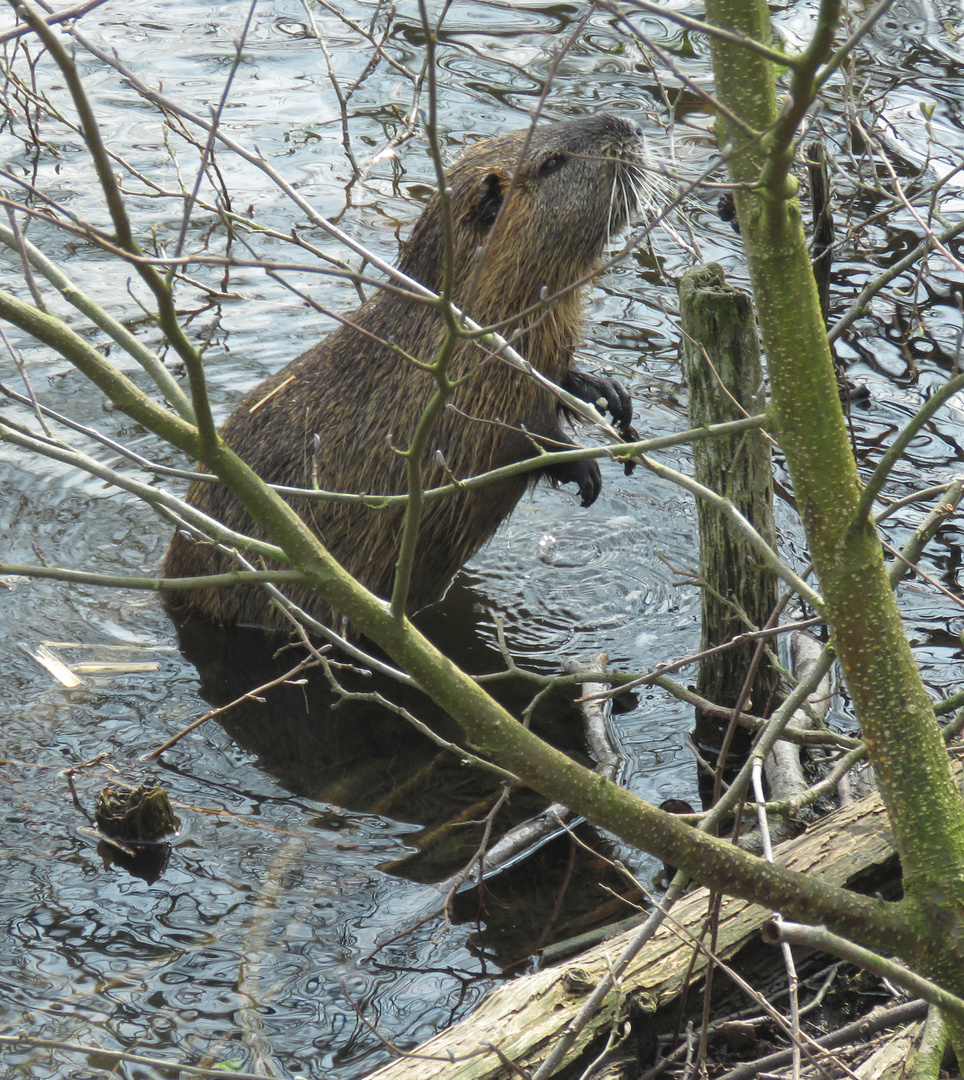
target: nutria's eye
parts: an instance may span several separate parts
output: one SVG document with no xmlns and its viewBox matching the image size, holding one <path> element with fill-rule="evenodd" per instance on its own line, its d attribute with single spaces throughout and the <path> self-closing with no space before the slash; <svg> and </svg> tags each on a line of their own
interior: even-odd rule
<svg viewBox="0 0 964 1080">
<path fill-rule="evenodd" d="M 567 154 L 560 152 L 552 155 L 545 160 L 540 167 L 539 172 L 539 176 L 547 176 L 560 169 L 567 159 Z"/>
<path fill-rule="evenodd" d="M 502 179 L 498 173 L 493 172 L 488 174 L 482 182 L 480 198 L 476 206 L 476 214 L 480 225 L 484 228 L 490 228 L 494 223 L 501 207 L 503 200 Z"/>
</svg>

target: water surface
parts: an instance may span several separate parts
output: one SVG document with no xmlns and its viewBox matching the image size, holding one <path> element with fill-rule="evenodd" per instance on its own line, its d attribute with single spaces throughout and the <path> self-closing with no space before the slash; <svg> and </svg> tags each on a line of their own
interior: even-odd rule
<svg viewBox="0 0 964 1080">
<path fill-rule="evenodd" d="M 0 595 L 5 893 L 0 1022 L 5 1029 L 185 1060 L 311 1076 L 359 1077 L 388 1058 L 359 1013 L 395 1044 L 410 1047 L 464 1014 L 499 980 L 526 967 L 528 952 L 604 901 L 600 868 L 574 862 L 566 839 L 493 884 L 485 912 L 474 893 L 460 898 L 449 927 L 438 917 L 435 881 L 460 855 L 465 835 L 416 857 L 452 807 L 476 817 L 487 786 L 439 763 L 430 784 L 405 786 L 436 755 L 388 715 L 330 714 L 316 685 L 276 694 L 269 711 L 252 707 L 201 727 L 153 768 L 174 799 L 185 830 L 164 873 L 153 884 L 102 864 L 62 771 L 101 758 L 73 777 L 80 802 L 89 810 L 105 782 L 135 779 L 138 759 L 232 691 L 238 678 L 260 671 L 245 635 L 202 635 L 183 642 L 198 666 L 179 652 L 175 632 L 154 595 L 14 579 Z M 679 572 L 694 569 L 694 508 L 672 485 L 608 463 L 599 502 L 585 511 L 570 492 L 536 489 L 423 623 L 475 672 L 497 668 L 496 615 L 519 662 L 552 672 L 563 658 L 608 653 L 614 665 L 644 671 L 697 649 L 699 595 Z M 324 58 L 295 2 L 258 5 L 222 124 L 234 137 L 261 152 L 312 205 L 384 257 L 392 259 L 435 179 L 424 140 L 414 138 L 373 164 L 412 106 L 410 84 L 383 63 L 349 101 L 353 150 L 364 174 L 352 179 Z M 597 12 L 561 59 L 557 53 L 585 11 L 580 6 L 457 1 L 446 18 L 438 56 L 444 148 L 525 124 L 552 74 L 544 111 L 555 118 L 613 109 L 639 118 L 654 148 L 666 147 L 668 115 L 660 86 L 615 21 Z M 0 546 L 6 559 L 117 573 L 156 570 L 169 532 L 142 504 L 68 468 L 0 446 Z M 860 62 L 857 113 L 878 135 L 907 183 L 920 169 L 931 183 L 959 164 L 961 145 L 960 53 L 940 5 L 903 3 L 879 25 Z M 870 394 L 853 409 L 853 434 L 864 466 L 957 365 L 959 270 L 935 255 L 923 280 L 905 274 L 837 346 L 842 367 Z M 678 359 L 675 281 L 692 256 L 665 233 L 603 279 L 592 294 L 583 353 L 586 365 L 615 373 L 634 389 L 639 429 L 655 435 L 687 426 Z M 218 102 L 244 20 L 242 4 L 108 3 L 83 19 L 83 31 L 173 98 L 200 113 Z M 256 270 L 235 270 L 223 295 L 210 298 L 186 285 L 180 297 L 191 335 L 206 342 L 211 391 L 222 419 L 248 388 L 298 354 L 329 328 L 299 297 Z M 832 140 L 840 237 L 832 303 L 839 314 L 867 281 L 917 242 L 921 228 L 906 211 L 859 225 L 886 203 L 858 174 L 859 153 L 845 123 L 854 88 L 843 76 L 831 86 L 818 122 Z M 627 758 L 624 781 L 647 799 L 696 798 L 692 762 L 682 743 L 692 715 L 664 694 L 649 690 L 612 724 Z M 194 153 L 175 138 L 171 160 L 160 119 L 109 66 L 79 56 L 109 147 L 167 192 L 193 180 Z M 922 561 L 951 596 L 918 579 L 901 590 L 910 632 L 935 695 L 952 691 L 960 678 L 960 529 L 949 521 Z M 116 412 L 63 360 L 21 341 L 32 384 L 43 400 L 166 464 L 185 464 Z M 0 135 L 3 157 L 78 214 L 107 223 L 78 135 L 45 121 L 46 152 L 35 158 L 9 126 Z M 97 299 L 152 342 L 144 288 L 86 245 L 36 224 L 28 234 Z M 219 152 L 218 163 L 235 206 L 285 235 L 294 227 L 329 254 L 342 254 L 252 166 Z M 960 469 L 961 416 L 953 404 L 915 442 L 887 492 L 892 498 L 952 478 Z M 102 648 L 62 651 L 68 660 L 117 658 L 101 647 L 126 646 L 122 658 L 157 663 L 154 672 L 85 675 L 83 687 L 67 691 L 23 652 L 47 640 Z M 693 195 L 685 208 L 703 257 L 718 259 L 736 282 L 744 277 L 739 238 L 715 215 L 716 192 Z M 712 155 L 703 107 L 668 76 L 684 170 L 695 176 Z M 330 12 L 314 13 L 343 86 L 364 73 L 371 52 Z M 96 1060 L 26 1048 L 4 1054 L 17 1076 L 61 1078 L 92 1075 Z M 694 78 L 708 79 L 704 46 L 661 20 L 646 17 L 639 24 Z M 180 201 L 163 194 L 130 198 L 136 226 L 170 244 L 180 228 Z M 385 39 L 390 56 L 413 70 L 422 62 L 424 34 L 409 13 L 398 13 Z M 324 307 L 350 313 L 357 301 L 350 286 L 304 271 L 284 276 Z M 559 697 L 539 713 L 540 730 L 577 754 L 582 751 L 573 710 Z M 775 13 L 791 44 L 811 30 L 815 7 L 796 2 Z M 190 247 L 222 243 L 213 212 L 197 208 L 187 233 Z M 807 558 L 791 514 L 781 510 L 784 554 L 800 566 Z M 887 524 L 888 540 L 899 546 L 926 511 L 910 508 Z M 386 12 L 354 1 L 341 10 L 381 35 Z M 42 60 L 37 81 L 69 114 L 60 80 Z M 943 210 L 959 214 L 959 184 L 950 179 Z M 671 467 L 689 468 L 685 448 L 661 455 Z M 653 860 L 621 851 L 645 880 Z M 218 287 L 220 272 L 199 267 L 191 277 Z M 261 240 L 258 251 L 290 258 L 279 241 Z M 527 698 L 518 687 L 504 692 L 517 711 Z M 929 137 L 919 103 L 934 105 Z M 8 287 L 16 269 L 7 257 L 0 274 Z"/>
</svg>

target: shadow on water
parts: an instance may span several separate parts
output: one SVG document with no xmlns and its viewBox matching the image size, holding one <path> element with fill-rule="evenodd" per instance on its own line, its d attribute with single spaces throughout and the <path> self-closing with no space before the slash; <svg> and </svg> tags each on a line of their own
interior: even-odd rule
<svg viewBox="0 0 964 1080">
<path fill-rule="evenodd" d="M 389 709 L 373 702 L 347 699 L 334 691 L 326 675 L 316 667 L 243 701 L 240 697 L 288 673 L 306 653 L 281 635 L 243 627 L 218 627 L 190 620 L 177 626 L 181 652 L 199 670 L 201 696 L 216 708 L 238 702 L 217 719 L 236 744 L 257 757 L 257 764 L 292 794 L 327 806 L 332 819 L 350 813 L 372 815 L 417 828 L 406 836 L 408 852 L 378 867 L 384 872 L 438 887 L 438 909 L 453 880 L 485 841 L 486 822 L 504 791 L 500 778 L 466 764 Z M 453 901 L 452 920 L 479 924 L 470 942 L 502 966 L 513 966 L 548 943 L 631 913 L 623 901 L 607 900 L 607 889 L 638 902 L 641 894 L 621 879 L 606 860 L 607 840 L 583 822 L 572 833 L 563 828 L 481 884 L 463 884 Z M 419 619 L 422 629 L 436 641 L 444 638 L 449 656 L 475 675 L 505 667 L 494 647 L 481 645 L 472 615 L 474 593 L 459 582 L 446 600 Z M 445 740 L 460 743 L 460 731 L 449 717 L 421 692 L 347 663 L 336 672 L 340 684 L 348 693 L 378 693 L 412 714 Z M 542 699 L 532 718 L 532 728 L 552 744 L 588 766 L 581 718 L 570 694 L 560 689 Z M 547 800 L 529 789 L 516 789 L 495 814 L 488 844 L 547 807 Z M 493 695 L 517 717 L 533 699 L 533 685 L 517 677 L 491 686 Z"/>
</svg>

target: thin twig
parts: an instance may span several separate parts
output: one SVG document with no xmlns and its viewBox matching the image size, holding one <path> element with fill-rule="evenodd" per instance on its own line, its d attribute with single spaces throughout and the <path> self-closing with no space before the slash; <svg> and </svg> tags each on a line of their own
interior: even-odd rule
<svg viewBox="0 0 964 1080">
<path fill-rule="evenodd" d="M 302 672 L 319 666 L 319 661 L 312 656 L 302 660 L 286 673 L 243 694 L 231 702 L 209 711 L 185 727 L 157 748 L 142 756 L 139 760 L 144 761 L 155 759 L 178 743 L 183 738 L 209 720 L 225 714 L 246 701 L 260 701 L 268 690 L 291 681 Z"/>
</svg>

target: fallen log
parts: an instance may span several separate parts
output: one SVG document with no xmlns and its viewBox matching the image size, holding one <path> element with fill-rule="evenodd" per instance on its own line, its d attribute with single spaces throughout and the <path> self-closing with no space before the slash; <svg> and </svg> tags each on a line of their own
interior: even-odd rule
<svg viewBox="0 0 964 1080">
<path fill-rule="evenodd" d="M 498 988 L 465 1020 L 441 1032 L 416 1049 L 370 1075 L 370 1080 L 518 1080 L 521 1070 L 534 1071 L 551 1050 L 581 1006 L 636 931 L 631 930 L 606 941 L 565 964 L 514 980 Z M 691 966 L 692 949 L 685 946 L 699 935 L 707 912 L 708 891 L 699 887 L 679 901 L 666 922 L 631 964 L 624 977 L 574 1043 L 566 1060 L 571 1062 L 597 1037 L 633 1012 L 636 1024 L 641 1013 L 650 1013 L 677 997 L 686 982 L 698 978 L 707 963 L 701 954 Z M 774 861 L 843 887 L 882 864 L 894 854 L 887 817 L 877 794 L 873 793 L 828 815 L 802 835 L 777 847 Z M 772 913 L 746 901 L 723 898 L 717 937 L 717 954 L 726 960 L 752 941 Z"/>
</svg>

